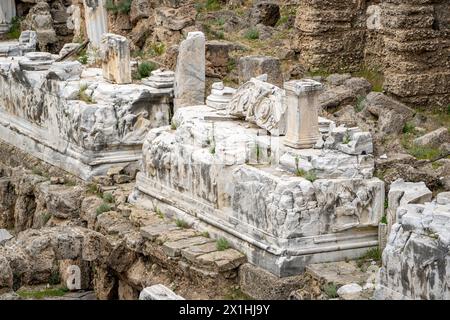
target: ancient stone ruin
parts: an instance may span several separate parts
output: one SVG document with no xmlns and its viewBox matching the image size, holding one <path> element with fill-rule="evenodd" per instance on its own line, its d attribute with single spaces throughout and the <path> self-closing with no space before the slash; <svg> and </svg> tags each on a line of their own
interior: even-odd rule
<svg viewBox="0 0 450 320">
<path fill-rule="evenodd" d="M 420 299 L 450 300 L 450 134 L 450 110 L 448 38 L 450 5 L 447 0 L 425 1 L 261 1 L 174 1 L 120 0 L 40 1 L 4 0 L 0 8 L 0 299 L 45 299 L 154 300 L 213 299 Z"/>
</svg>

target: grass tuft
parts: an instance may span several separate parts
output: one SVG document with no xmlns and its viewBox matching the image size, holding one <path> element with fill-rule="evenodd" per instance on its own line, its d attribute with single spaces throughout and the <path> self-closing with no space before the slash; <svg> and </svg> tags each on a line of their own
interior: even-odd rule
<svg viewBox="0 0 450 320">
<path fill-rule="evenodd" d="M 254 40 L 259 39 L 259 32 L 258 30 L 254 28 L 250 28 L 245 32 L 244 37 L 249 40 Z"/>
<path fill-rule="evenodd" d="M 176 222 L 176 226 L 180 228 L 186 229 L 190 228 L 190 225 L 185 221 L 181 219 L 177 219 Z"/>
<path fill-rule="evenodd" d="M 96 210 L 96 212 L 97 216 L 109 211 L 111 211 L 111 206 L 105 203 L 101 204 Z"/>
<path fill-rule="evenodd" d="M 334 283 L 328 283 L 324 285 L 322 289 L 324 289 L 323 290 L 327 296 L 327 297 L 331 299 L 339 297 L 338 296 L 337 291 L 338 289 L 336 284 Z"/>
<path fill-rule="evenodd" d="M 216 243 L 216 246 L 217 250 L 222 251 L 223 251 L 229 248 L 230 246 L 228 241 L 224 238 L 219 238 Z"/>
</svg>

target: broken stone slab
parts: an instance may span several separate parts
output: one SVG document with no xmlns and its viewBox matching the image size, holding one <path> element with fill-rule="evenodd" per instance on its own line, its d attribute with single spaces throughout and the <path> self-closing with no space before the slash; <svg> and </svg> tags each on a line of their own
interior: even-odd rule
<svg viewBox="0 0 450 320">
<path fill-rule="evenodd" d="M 239 83 L 244 84 L 252 78 L 265 74 L 267 74 L 267 82 L 277 86 L 281 88 L 283 85 L 283 78 L 281 70 L 281 64 L 279 59 L 275 57 L 265 56 L 246 56 L 239 59 L 238 64 Z"/>
<path fill-rule="evenodd" d="M 338 293 L 339 297 L 345 300 L 354 300 L 360 298 L 360 295 L 362 291 L 363 290 L 361 286 L 355 283 L 351 283 L 353 284 L 347 284 L 341 287 L 337 290 L 337 295 Z"/>
<path fill-rule="evenodd" d="M 206 254 L 216 251 L 217 251 L 217 244 L 214 242 L 208 242 L 208 243 L 195 246 L 191 246 L 186 248 L 181 249 L 181 255 L 189 261 L 194 262 L 197 257 Z"/>
<path fill-rule="evenodd" d="M 174 230 L 168 233 L 161 234 L 161 235 L 157 237 L 155 241 L 158 243 L 172 242 L 190 238 L 197 236 L 198 236 L 198 232 L 192 229 L 182 229 L 178 230 Z"/>
<path fill-rule="evenodd" d="M 224 86 L 223 82 L 215 82 L 212 86 L 211 93 L 206 100 L 206 105 L 212 108 L 219 110 L 226 109 L 227 105 L 231 100 L 236 91 L 236 89 L 229 87 Z"/>
<path fill-rule="evenodd" d="M 205 45 L 205 35 L 201 32 L 189 32 L 187 38 L 180 43 L 175 72 L 174 91 L 174 113 L 178 108 L 188 106 L 203 105 L 205 101 Z"/>
<path fill-rule="evenodd" d="M 100 48 L 102 63 L 103 77 L 108 81 L 112 83 L 123 84 L 127 84 L 132 82 L 130 62 L 130 54 L 129 43 L 126 37 L 110 33 L 108 33 L 103 35 Z"/>
<path fill-rule="evenodd" d="M 192 246 L 204 244 L 212 241 L 211 239 L 201 236 L 197 236 L 189 238 L 188 238 L 175 241 L 171 241 L 165 242 L 162 246 L 163 251 L 168 255 L 172 257 L 180 256 L 181 252 L 181 249 L 186 248 Z"/>
<path fill-rule="evenodd" d="M 256 78 L 252 78 L 248 81 L 239 87 L 227 106 L 227 113 L 235 117 L 243 118 L 247 121 L 251 122 L 268 131 L 273 135 L 277 136 L 286 134 L 286 105 L 284 102 L 284 91 L 276 86 Z"/>
<path fill-rule="evenodd" d="M 80 44 L 78 43 L 66 43 L 60 51 L 59 54 L 60 57 L 63 57 L 70 52 L 74 51 L 75 50 L 80 47 Z"/>
<path fill-rule="evenodd" d="M 390 230 L 392 225 L 397 222 L 397 209 L 401 206 L 409 204 L 422 204 L 431 201 L 432 197 L 432 192 L 427 187 L 424 182 L 406 182 L 402 179 L 398 179 L 391 184 L 390 189 L 388 195 L 388 211 L 387 209 L 388 230 Z"/>
<path fill-rule="evenodd" d="M 144 288 L 141 292 L 139 296 L 139 300 L 184 300 L 184 298 L 176 294 L 171 290 L 165 286 L 161 284 L 157 284 L 149 287 Z"/>
<path fill-rule="evenodd" d="M 21 32 L 19 39 L 19 43 L 22 55 L 27 53 L 36 51 L 37 39 L 37 35 L 36 31 L 28 30 L 26 30 Z"/>
<path fill-rule="evenodd" d="M 21 70 L 35 71 L 39 71 L 48 70 L 55 61 L 50 53 L 46 52 L 30 52 L 24 55 L 26 56 L 18 62 Z"/>
<path fill-rule="evenodd" d="M 12 236 L 6 229 L 0 229 L 0 245 L 1 245 L 7 241 L 13 238 L 13 234 Z"/>
<path fill-rule="evenodd" d="M 417 138 L 413 141 L 415 145 L 420 146 L 432 146 L 437 147 L 443 143 L 449 140 L 449 135 L 448 130 L 446 127 L 442 127 L 435 130 Z"/>
<path fill-rule="evenodd" d="M 373 153 L 373 143 L 372 136 L 370 132 L 351 132 L 348 137 L 349 141 L 343 141 L 343 143 L 338 144 L 337 149 L 347 154 L 354 155 L 365 155 Z"/>
<path fill-rule="evenodd" d="M 63 61 L 61 62 L 56 62 L 52 63 L 48 70 L 56 76 L 58 80 L 63 81 L 74 81 L 79 80 L 82 72 L 82 66 L 80 62 L 76 61 Z"/>
<path fill-rule="evenodd" d="M 230 248 L 222 251 L 216 251 L 195 257 L 194 264 L 204 267 L 211 268 L 213 271 L 222 272 L 238 268 L 242 264 L 246 262 L 246 256 L 234 249 Z"/>
<path fill-rule="evenodd" d="M 440 192 L 436 197 L 436 201 L 438 204 L 445 205 L 450 204 L 450 192 Z"/>
<path fill-rule="evenodd" d="M 162 223 L 160 224 L 150 225 L 143 227 L 141 227 L 140 231 L 142 236 L 147 239 L 151 241 L 155 241 L 158 237 L 167 233 L 180 229 L 174 224 L 168 224 Z"/>
</svg>

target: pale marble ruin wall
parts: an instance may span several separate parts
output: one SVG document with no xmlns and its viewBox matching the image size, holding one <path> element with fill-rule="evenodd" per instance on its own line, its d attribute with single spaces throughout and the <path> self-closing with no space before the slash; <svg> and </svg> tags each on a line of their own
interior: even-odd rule
<svg viewBox="0 0 450 320">
<path fill-rule="evenodd" d="M 10 24 L 12 20 L 16 15 L 16 11 L 15 2 L 14 0 L 3 0 L 1 1 L 0 10 L 0 34 L 3 33 L 8 32 L 10 27 Z"/>
<path fill-rule="evenodd" d="M 138 161 L 141 157 L 142 142 L 149 128 L 168 125 L 171 105 L 171 90 L 160 90 L 141 85 L 117 85 L 108 83 L 102 78 L 100 69 L 90 69 L 82 71 L 81 63 L 75 62 L 52 63 L 52 61 L 34 61 L 23 57 L 16 60 L 4 59 L 0 61 L 0 138 L 47 162 L 70 172 L 84 179 L 89 179 L 94 175 L 104 174 L 108 168 L 114 165 Z M 27 65 L 30 71 L 24 70 Z M 44 66 L 44 62 L 52 65 Z M 30 58 L 35 56 L 30 53 Z"/>
<path fill-rule="evenodd" d="M 447 106 L 450 100 L 450 57 L 448 53 L 450 42 L 448 35 L 450 30 L 450 3 L 446 0 L 387 0 L 383 1 L 361 0 L 299 0 L 295 26 L 298 31 L 297 46 L 301 53 L 301 60 L 314 70 L 320 71 L 339 72 L 347 71 L 352 72 L 361 70 L 363 67 L 384 73 L 385 78 L 384 87 L 386 92 L 405 102 L 418 107 L 427 106 L 435 108 L 442 108 Z"/>
<path fill-rule="evenodd" d="M 450 255 L 449 251 L 450 237 L 450 192 L 439 193 L 435 200 L 418 204 L 405 204 L 398 207 L 396 212 L 397 218 L 397 223 L 393 225 L 386 248 L 383 252 L 381 269 L 377 279 L 374 297 L 381 300 L 390 299 L 450 300 Z"/>
<path fill-rule="evenodd" d="M 225 237 L 237 248 L 246 254 L 250 262 L 282 277 L 300 273 L 308 263 L 358 258 L 369 248 L 377 245 L 377 225 L 383 214 L 384 192 L 384 183 L 373 176 L 373 161 L 371 148 L 360 149 L 359 132 L 348 133 L 350 142 L 342 142 L 345 130 L 332 136 L 324 149 L 293 149 L 282 145 L 282 137 L 262 135 L 263 130 L 248 122 L 220 115 L 220 111 L 205 106 L 181 107 L 174 116 L 172 129 L 160 128 L 151 130 L 145 140 L 143 147 L 142 171 L 137 175 L 136 188 L 129 200 L 152 209 L 157 208 L 169 216 L 174 216 L 195 224 L 196 228 L 207 231 L 214 237 Z M 298 174 L 300 169 L 316 171 L 317 178 L 310 181 Z"/>
</svg>

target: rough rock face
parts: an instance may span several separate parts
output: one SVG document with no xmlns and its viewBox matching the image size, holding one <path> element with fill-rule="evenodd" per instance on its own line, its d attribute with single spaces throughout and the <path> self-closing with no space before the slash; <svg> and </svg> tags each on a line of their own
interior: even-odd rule
<svg viewBox="0 0 450 320">
<path fill-rule="evenodd" d="M 297 45 L 301 53 L 301 59 L 315 70 L 344 71 L 358 71 L 365 65 L 378 72 L 383 72 L 385 77 L 384 88 L 388 93 L 412 105 L 428 105 L 434 108 L 444 108 L 450 99 L 448 85 L 450 60 L 446 52 L 448 45 L 446 39 L 448 37 L 450 4 L 444 0 L 432 1 L 388 0 L 381 3 L 377 1 L 356 1 L 348 2 L 337 0 L 300 0 L 295 25 L 299 33 Z"/>
<path fill-rule="evenodd" d="M 386 248 L 383 252 L 382 265 L 377 281 L 374 297 L 378 299 L 419 299 L 446 300 L 450 299 L 450 256 L 449 252 L 450 236 L 450 197 L 448 192 L 438 194 L 435 200 L 421 204 L 408 204 L 401 206 L 397 209 L 397 223 L 393 225 Z"/>
<path fill-rule="evenodd" d="M 63 62 L 53 63 L 51 55 L 43 57 L 29 53 L 26 57 L 14 60 L 6 59 L 0 61 L 0 87 L 2 92 L 0 104 L 2 139 L 14 145 L 22 145 L 25 151 L 86 179 L 90 178 L 95 170 L 106 172 L 108 166 L 114 163 L 124 163 L 137 160 L 142 140 L 149 128 L 169 124 L 170 96 L 172 89 L 157 89 L 142 85 L 131 84 L 126 86 L 107 83 L 100 75 L 99 69 L 86 69 L 80 76 L 81 68 L 79 62 Z M 33 72 L 24 71 L 24 67 L 42 70 Z"/>
</svg>

